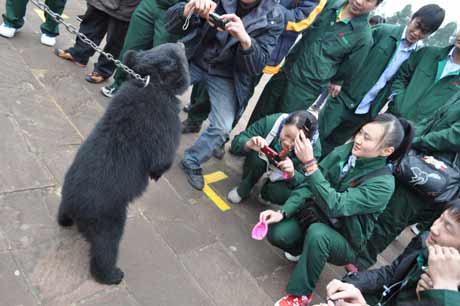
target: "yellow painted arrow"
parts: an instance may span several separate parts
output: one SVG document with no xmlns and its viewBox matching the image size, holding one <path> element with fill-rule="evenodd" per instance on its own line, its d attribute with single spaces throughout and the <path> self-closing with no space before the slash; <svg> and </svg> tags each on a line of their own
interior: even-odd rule
<svg viewBox="0 0 460 306">
<path fill-rule="evenodd" d="M 214 183 L 228 178 L 228 177 L 225 173 L 221 171 L 219 171 L 206 175 L 204 175 L 205 187 L 204 185 L 203 191 L 212 202 L 222 211 L 226 211 L 231 209 L 229 205 L 212 189 L 209 185 Z"/>
</svg>

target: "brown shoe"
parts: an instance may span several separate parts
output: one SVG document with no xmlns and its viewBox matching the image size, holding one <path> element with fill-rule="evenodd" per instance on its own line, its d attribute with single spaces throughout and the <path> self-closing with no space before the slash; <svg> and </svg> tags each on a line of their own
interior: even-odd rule
<svg viewBox="0 0 460 306">
<path fill-rule="evenodd" d="M 84 68 L 87 66 L 75 60 L 73 56 L 70 53 L 58 48 L 55 48 L 54 53 L 54 54 L 63 59 L 68 60 L 72 62 L 78 66 L 82 68 Z"/>
<path fill-rule="evenodd" d="M 92 83 L 96 84 L 101 83 L 107 80 L 108 78 L 102 75 L 97 72 L 93 71 L 93 72 L 85 77 L 85 80 L 91 83 Z"/>
</svg>

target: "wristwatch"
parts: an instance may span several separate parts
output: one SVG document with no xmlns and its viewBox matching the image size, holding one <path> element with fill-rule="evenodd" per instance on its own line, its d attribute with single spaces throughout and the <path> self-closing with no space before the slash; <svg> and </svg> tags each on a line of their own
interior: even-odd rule
<svg viewBox="0 0 460 306">
<path fill-rule="evenodd" d="M 283 209 L 278 210 L 277 212 L 282 214 L 284 220 L 285 219 L 287 218 L 286 213 Z"/>
</svg>

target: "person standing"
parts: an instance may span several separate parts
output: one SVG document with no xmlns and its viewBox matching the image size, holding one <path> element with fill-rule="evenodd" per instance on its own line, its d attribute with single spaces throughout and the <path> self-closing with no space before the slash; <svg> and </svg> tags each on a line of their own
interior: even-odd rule
<svg viewBox="0 0 460 306">
<path fill-rule="evenodd" d="M 232 127 L 233 122 L 242 112 L 252 92 L 254 77 L 260 74 L 266 65 L 279 36 L 283 30 L 283 14 L 276 0 L 222 0 L 218 4 L 210 0 L 192 0 L 187 3 L 179 3 L 169 9 L 166 15 L 166 29 L 173 34 L 184 36 L 182 40 L 189 60 L 191 81 L 192 85 L 205 81 L 211 101 L 211 111 L 209 115 L 210 125 L 198 138 L 192 146 L 185 151 L 181 166 L 191 186 L 200 191 L 204 188 L 204 179 L 202 173 L 202 166 L 212 155 L 213 150 L 225 142 Z M 209 13 L 215 13 L 219 15 L 220 24 L 213 24 Z"/>
<path fill-rule="evenodd" d="M 119 58 L 123 59 L 124 54 L 129 50 L 146 50 L 161 44 L 169 42 L 175 42 L 179 36 L 169 34 L 165 27 L 165 19 L 166 11 L 172 6 L 179 2 L 179 0 L 142 0 L 132 15 L 124 43 Z M 114 75 L 112 84 L 105 86 L 101 88 L 101 93 L 105 96 L 109 98 L 113 96 L 127 79 L 128 75 L 124 70 L 117 68 Z"/>
<path fill-rule="evenodd" d="M 11 38 L 21 29 L 24 24 L 24 18 L 26 11 L 26 7 L 28 3 L 28 0 L 6 0 L 6 13 L 2 15 L 4 21 L 0 26 L 0 36 Z M 51 17 L 45 13 L 46 20 L 40 27 L 42 34 L 40 40 L 42 44 L 50 47 L 56 45 L 56 38 L 59 34 L 58 23 Z M 61 15 L 64 9 L 67 0 L 46 0 L 45 3 L 54 13 Z"/>
<path fill-rule="evenodd" d="M 265 87 L 256 105 L 248 124 L 251 124 L 261 118 L 273 113 L 283 112 L 287 113 L 299 110 L 306 110 L 317 98 L 330 82 L 332 87 L 345 85 L 356 76 L 356 72 L 362 64 L 372 44 L 372 35 L 368 20 L 369 12 L 376 8 L 383 0 L 330 0 L 314 23 L 303 32 L 302 37 L 289 53 L 279 73 L 272 77 Z"/>
<path fill-rule="evenodd" d="M 321 111 L 319 118 L 320 122 L 320 136 L 323 147 L 323 157 L 336 147 L 344 143 L 366 122 L 374 119 L 390 95 L 391 82 L 401 65 L 416 51 L 419 41 L 436 31 L 444 20 L 445 11 L 437 5 L 432 4 L 423 7 L 414 13 L 409 23 L 405 25 L 382 24 L 373 28 L 373 37 L 374 43 L 362 67 L 353 79 L 352 79 L 336 93 L 332 94 Z"/>
<path fill-rule="evenodd" d="M 116 59 L 118 58 L 128 29 L 130 19 L 132 14 L 140 0 L 121 0 L 117 1 L 101 0 L 87 0 L 87 9 L 82 18 L 79 31 L 85 35 L 91 40 L 98 45 L 106 35 L 106 43 L 103 51 L 112 55 Z M 55 49 L 55 54 L 59 57 L 63 59 L 69 60 L 81 67 L 86 67 L 90 57 L 94 55 L 95 50 L 90 46 L 77 37 L 74 46 L 65 50 L 59 49 Z M 106 58 L 104 55 L 100 54 L 92 72 L 86 76 L 85 80 L 91 83 L 101 83 L 108 79 L 113 73 L 116 67 L 114 63 Z"/>
<path fill-rule="evenodd" d="M 271 54 L 270 59 L 262 73 L 273 75 L 279 72 L 282 62 L 295 42 L 301 32 L 305 31 L 314 21 L 324 8 L 327 2 L 326 0 L 281 0 L 280 3 L 284 16 L 285 29 L 278 39 L 277 45 Z M 203 86 L 199 85 L 193 87 L 189 105 L 186 110 L 188 114 L 186 119 L 182 124 L 182 129 L 183 133 L 197 133 L 200 131 L 202 124 L 206 119 L 210 111 L 210 106 L 209 97 L 206 90 Z M 223 154 L 214 154 L 215 157 L 223 157 Z M 262 75 L 260 75 L 254 85 L 255 87 Z"/>
</svg>

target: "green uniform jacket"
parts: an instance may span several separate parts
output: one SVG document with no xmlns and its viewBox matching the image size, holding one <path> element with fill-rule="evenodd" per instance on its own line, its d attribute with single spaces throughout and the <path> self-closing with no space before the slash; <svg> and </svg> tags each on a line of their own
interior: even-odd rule
<svg viewBox="0 0 460 306">
<path fill-rule="evenodd" d="M 389 112 L 398 116 L 403 117 L 417 123 L 433 114 L 437 109 L 443 105 L 456 93 L 460 91 L 460 74 L 447 76 L 437 81 L 438 68 L 442 67 L 442 61 L 446 59 L 453 46 L 443 48 L 429 47 L 423 48 L 414 54 L 402 65 L 393 82 L 391 92 L 396 95 L 393 102 L 389 106 Z"/>
<path fill-rule="evenodd" d="M 348 86 L 342 88 L 341 94 L 336 98 L 350 109 L 356 108 L 363 98 L 376 83 L 389 64 L 398 46 L 401 37 L 406 26 L 387 24 L 380 24 L 372 28 L 373 39 L 374 43 L 366 58 L 362 67 L 355 78 L 351 79 Z M 391 86 L 389 82 L 380 92 L 372 104 L 371 113 L 375 114 L 371 117 L 375 116 L 385 103 L 389 95 Z"/>
<path fill-rule="evenodd" d="M 452 162 L 460 151 L 460 92 L 458 96 L 454 96 L 433 115 L 430 117 L 418 123 L 415 134 L 416 136 L 413 141 L 413 146 L 437 156 L 448 160 Z M 457 166 L 460 166 L 460 162 L 457 162 Z"/>
<path fill-rule="evenodd" d="M 348 22 L 336 22 L 338 12 L 344 4 L 345 0 L 330 0 L 316 20 L 302 35 L 301 39 L 286 58 L 286 62 L 282 69 L 287 73 L 287 77 L 289 81 L 293 81 L 311 92 L 318 92 L 327 85 L 331 78 L 335 82 L 339 82 L 343 81 L 345 87 L 349 80 L 354 79 L 366 56 L 372 44 L 372 36 L 368 21 L 368 14 L 353 18 Z"/>
<path fill-rule="evenodd" d="M 232 153 L 240 155 L 245 155 L 248 153 L 245 149 L 245 145 L 248 140 L 253 137 L 258 136 L 265 138 L 268 136 L 276 121 L 283 113 L 278 113 L 276 114 L 270 115 L 257 121 L 234 138 L 231 145 L 231 149 Z M 303 167 L 302 163 L 298 159 L 292 150 L 287 156 L 293 161 L 296 170 L 294 177 L 287 182 L 293 187 L 294 187 L 300 184 L 304 181 Z M 275 137 L 271 143 L 269 144 L 275 151 L 280 152 L 281 148 L 279 141 L 279 137 Z M 318 139 L 314 146 L 314 154 L 318 159 L 321 155 L 321 147 Z"/>
<path fill-rule="evenodd" d="M 361 158 L 356 161 L 355 167 L 350 169 L 346 176 L 340 177 L 341 172 L 350 155 L 353 142 L 338 147 L 323 159 L 320 164 L 319 169 L 305 179 L 305 183 L 297 187 L 286 202 L 283 207 L 287 217 L 293 216 L 303 205 L 306 199 L 313 199 L 322 212 L 329 218 L 338 218 L 339 222 L 335 226 L 354 248 L 358 252 L 363 248 L 373 232 L 374 225 L 378 217 L 382 213 L 393 193 L 395 186 L 394 177 L 390 175 L 383 175 L 370 178 L 355 187 L 351 187 L 352 183 L 362 176 L 386 166 L 387 159 L 382 157 L 376 158 Z"/>
<path fill-rule="evenodd" d="M 433 290 L 422 291 L 421 294 L 421 300 L 429 300 L 435 303 L 437 303 L 444 306 L 456 306 L 460 305 L 460 293 L 459 291 L 447 290 L 439 290 L 431 289 Z"/>
</svg>

